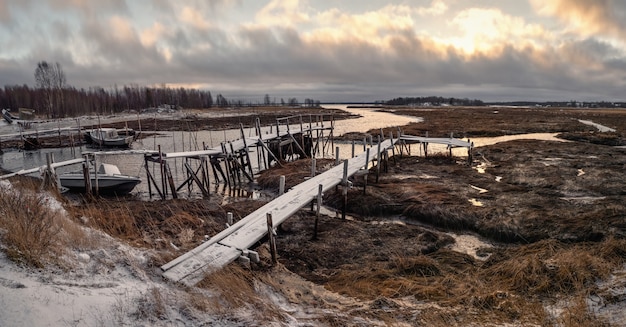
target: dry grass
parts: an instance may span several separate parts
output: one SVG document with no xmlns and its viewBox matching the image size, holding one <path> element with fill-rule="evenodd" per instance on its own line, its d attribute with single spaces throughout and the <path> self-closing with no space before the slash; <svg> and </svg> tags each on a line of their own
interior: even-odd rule
<svg viewBox="0 0 626 327">
<path fill-rule="evenodd" d="M 11 260 L 39 267 L 49 263 L 62 264 L 57 259 L 68 248 L 80 249 L 91 248 L 96 246 L 81 227 L 65 217 L 63 213 L 51 207 L 51 202 L 56 200 L 49 194 L 37 192 L 38 187 L 36 181 L 26 178 L 18 178 L 8 187 L 0 190 L 0 231 L 5 251 Z"/>
<path fill-rule="evenodd" d="M 205 288 L 218 293 L 216 300 L 213 304 L 212 311 L 221 314 L 232 314 L 233 311 L 241 308 L 250 309 L 254 314 L 254 320 L 258 322 L 281 321 L 286 321 L 282 310 L 259 294 L 257 277 L 252 271 L 245 269 L 241 266 L 236 264 L 232 264 L 222 269 L 207 275 L 197 286 L 201 288 Z"/>
</svg>

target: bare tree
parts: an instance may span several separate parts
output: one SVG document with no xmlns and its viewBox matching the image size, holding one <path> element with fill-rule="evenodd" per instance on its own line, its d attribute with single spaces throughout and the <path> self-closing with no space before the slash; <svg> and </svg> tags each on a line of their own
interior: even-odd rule
<svg viewBox="0 0 626 327">
<path fill-rule="evenodd" d="M 44 95 L 44 107 L 48 118 L 54 117 L 59 114 L 58 107 L 62 107 L 64 103 L 63 94 L 63 88 L 65 88 L 66 80 L 65 74 L 62 69 L 59 63 L 52 65 L 45 61 L 39 62 L 35 71 L 35 76 L 37 87 L 43 91 Z"/>
</svg>

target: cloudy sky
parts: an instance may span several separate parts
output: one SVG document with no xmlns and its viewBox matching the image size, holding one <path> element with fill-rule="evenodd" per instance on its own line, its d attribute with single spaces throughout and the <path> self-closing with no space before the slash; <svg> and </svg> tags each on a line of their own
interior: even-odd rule
<svg viewBox="0 0 626 327">
<path fill-rule="evenodd" d="M 38 61 L 59 62 L 67 76 L 68 84 L 80 88 L 99 86 L 107 88 L 129 84 L 203 88 L 230 98 L 262 100 L 263 96 L 309 98 L 324 101 L 375 101 L 400 96 L 423 96 L 432 95 L 475 98 L 486 100 L 626 100 L 626 1 L 618 0 L 369 0 L 363 1 L 289 0 L 0 0 L 0 86 L 18 84 L 35 85 L 34 72 Z"/>
</svg>

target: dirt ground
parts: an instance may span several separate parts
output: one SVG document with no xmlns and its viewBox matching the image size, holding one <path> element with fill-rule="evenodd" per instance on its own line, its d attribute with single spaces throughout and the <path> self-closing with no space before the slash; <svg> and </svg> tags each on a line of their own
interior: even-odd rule
<svg viewBox="0 0 626 327">
<path fill-rule="evenodd" d="M 313 239 L 315 215 L 306 208 L 280 226 L 277 239 L 280 266 L 328 290 L 358 300 L 360 305 L 349 308 L 350 316 L 329 318 L 321 324 L 330 326 L 367 325 L 354 323 L 354 317 L 381 321 L 389 325 L 470 326 L 501 325 L 622 326 L 626 295 L 626 276 L 623 272 L 626 257 L 626 149 L 613 146 L 626 144 L 626 111 L 599 109 L 424 108 L 420 109 L 389 108 L 396 113 L 424 117 L 424 122 L 401 127 L 405 133 L 415 135 L 473 137 L 542 132 L 558 133 L 571 142 L 519 140 L 474 149 L 474 160 L 468 164 L 465 157 L 429 156 L 397 156 L 388 162 L 388 168 L 375 184 L 372 171 L 365 191 L 362 178 L 354 179 L 354 186 L 348 191 L 347 220 L 331 215 L 319 216 L 317 239 Z M 227 210 L 242 218 L 265 202 L 242 199 L 224 206 L 219 199 L 190 201 L 166 201 L 159 206 L 100 201 L 77 208 L 76 217 L 105 210 L 125 219 L 113 227 L 101 222 L 101 227 L 138 245 L 161 249 L 165 252 L 154 265 L 159 265 L 193 247 L 222 229 Z M 310 173 L 307 159 L 268 170 L 258 177 L 259 183 L 270 194 L 277 190 L 276 175 L 286 175 L 288 187 L 302 181 Z M 341 211 L 341 187 L 324 195 L 324 204 Z M 595 127 L 584 125 L 578 119 L 590 120 L 618 130 L 611 133 L 599 133 Z M 312 295 L 304 291 L 294 301 L 313 301 Z M 476 241 L 472 251 L 466 251 L 465 237 Z M 177 252 L 167 247 L 168 240 L 180 248 Z M 334 304 L 321 301 L 316 306 L 331 308 Z M 267 274 L 267 267 L 252 274 Z"/>
</svg>

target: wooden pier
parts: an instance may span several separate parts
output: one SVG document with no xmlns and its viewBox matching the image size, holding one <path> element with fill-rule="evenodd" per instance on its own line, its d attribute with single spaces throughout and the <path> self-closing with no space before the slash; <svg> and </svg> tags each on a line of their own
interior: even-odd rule
<svg viewBox="0 0 626 327">
<path fill-rule="evenodd" d="M 271 214 L 272 227 L 276 227 L 300 209 L 317 199 L 320 192 L 324 192 L 342 183 L 347 191 L 348 178 L 361 170 L 367 170 L 372 161 L 380 161 L 381 156 L 386 156 L 387 151 L 393 148 L 397 140 L 388 139 L 358 155 L 327 171 L 311 178 L 295 186 L 287 192 L 273 200 L 189 252 L 162 266 L 163 275 L 170 280 L 192 286 L 201 280 L 206 273 L 218 270 L 247 252 L 247 249 L 264 237 L 268 233 L 267 218 Z"/>
</svg>

